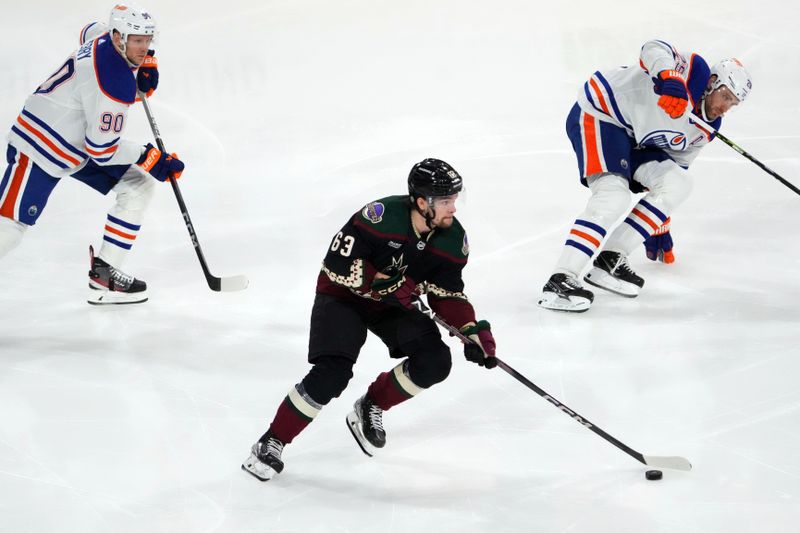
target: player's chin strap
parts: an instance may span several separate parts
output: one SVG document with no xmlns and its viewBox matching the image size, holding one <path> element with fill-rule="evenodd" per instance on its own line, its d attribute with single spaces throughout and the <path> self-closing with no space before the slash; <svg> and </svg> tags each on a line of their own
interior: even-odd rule
<svg viewBox="0 0 800 533">
<path fill-rule="evenodd" d="M 436 216 L 435 209 L 433 206 L 433 197 L 427 197 L 424 199 L 428 202 L 429 208 L 428 210 L 424 212 L 421 210 L 416 202 L 416 197 L 414 201 L 414 205 L 418 213 L 424 217 L 426 225 L 431 231 L 435 229 L 435 227 L 432 223 Z"/>
</svg>

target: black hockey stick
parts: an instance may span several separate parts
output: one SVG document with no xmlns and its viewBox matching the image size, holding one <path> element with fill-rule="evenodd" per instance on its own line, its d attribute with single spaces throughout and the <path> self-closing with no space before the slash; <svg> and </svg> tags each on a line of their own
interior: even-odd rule
<svg viewBox="0 0 800 533">
<path fill-rule="evenodd" d="M 220 278 L 212 275 L 206 261 L 186 206 L 176 179 L 169 179 L 171 185 L 193 245 L 209 287 L 212 291 L 239 291 L 245 289 L 249 282 L 247 276 L 241 275 Z M 167 153 L 156 122 L 151 110 L 146 96 L 142 92 L 138 92 L 146 113 L 151 129 L 159 150 L 163 153 Z"/>
<path fill-rule="evenodd" d="M 550 395 L 502 360 L 496 358 L 499 367 L 560 410 L 568 415 L 577 422 L 601 437 L 641 463 L 651 467 L 688 471 L 693 467 L 686 458 L 675 456 L 647 456 L 631 448 L 592 423 Z M 475 342 L 463 334 L 457 329 L 445 321 L 423 303 L 421 299 L 417 298 L 412 302 L 416 309 L 430 318 L 453 336 L 465 343 Z"/>
<path fill-rule="evenodd" d="M 691 118 L 701 128 L 706 130 L 709 134 L 713 134 L 726 144 L 732 148 L 737 152 L 755 164 L 797 194 L 800 195 L 800 189 L 761 162 L 714 128 L 702 119 L 693 114 Z"/>
</svg>

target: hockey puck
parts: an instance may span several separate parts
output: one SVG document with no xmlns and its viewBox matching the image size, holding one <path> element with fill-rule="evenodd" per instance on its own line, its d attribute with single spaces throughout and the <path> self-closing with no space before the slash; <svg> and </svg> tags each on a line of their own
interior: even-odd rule
<svg viewBox="0 0 800 533">
<path fill-rule="evenodd" d="M 651 480 L 658 480 L 662 479 L 663 475 L 662 471 L 658 470 L 650 470 L 646 472 L 646 479 Z"/>
</svg>

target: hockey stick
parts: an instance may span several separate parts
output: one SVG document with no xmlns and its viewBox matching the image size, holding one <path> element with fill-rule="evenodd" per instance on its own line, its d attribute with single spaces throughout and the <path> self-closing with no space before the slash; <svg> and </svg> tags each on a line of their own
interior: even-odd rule
<svg viewBox="0 0 800 533">
<path fill-rule="evenodd" d="M 206 261 L 186 206 L 176 179 L 169 179 L 171 185 L 193 245 L 209 287 L 212 291 L 239 291 L 245 289 L 249 282 L 247 276 L 241 275 L 220 278 L 212 275 Z M 151 110 L 147 97 L 140 91 L 139 96 L 144 107 L 151 129 L 159 150 L 163 153 L 167 153 L 156 122 Z"/>
<path fill-rule="evenodd" d="M 755 164 L 797 194 L 800 195 L 800 189 L 771 169 L 736 144 L 702 119 L 692 113 L 691 119 L 701 128 L 714 135 L 737 152 Z"/>
<path fill-rule="evenodd" d="M 601 437 L 641 463 L 651 467 L 688 471 L 693 467 L 686 458 L 675 456 L 647 456 L 631 448 L 592 423 L 582 416 L 559 401 L 500 359 L 496 358 L 499 367 L 577 422 Z M 412 303 L 417 310 L 430 318 L 453 336 L 465 343 L 475 342 L 463 334 L 457 329 L 446 322 L 423 303 L 420 298 L 416 298 Z"/>
</svg>

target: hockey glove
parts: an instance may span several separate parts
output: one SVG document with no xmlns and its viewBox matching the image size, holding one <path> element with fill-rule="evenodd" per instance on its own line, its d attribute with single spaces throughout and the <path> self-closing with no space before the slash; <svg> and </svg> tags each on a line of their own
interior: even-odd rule
<svg viewBox="0 0 800 533">
<path fill-rule="evenodd" d="M 474 324 L 468 325 L 461 328 L 462 333 L 474 342 L 464 344 L 464 354 L 466 359 L 488 369 L 496 367 L 497 363 L 495 356 L 496 352 L 496 343 L 491 332 L 489 322 L 485 320 L 481 320 Z"/>
<path fill-rule="evenodd" d="M 181 175 L 185 167 L 184 163 L 180 161 L 175 153 L 166 155 L 149 143 L 148 142 L 142 155 L 137 162 L 140 167 L 158 180 L 163 182 L 172 179 L 178 179 Z"/>
<path fill-rule="evenodd" d="M 657 77 L 653 78 L 655 94 L 661 95 L 658 101 L 658 106 L 662 108 L 671 118 L 675 119 L 681 117 L 685 112 L 688 102 L 688 94 L 685 80 L 677 71 L 671 70 L 664 70 L 659 72 Z"/>
<path fill-rule="evenodd" d="M 664 224 L 658 228 L 654 234 L 643 242 L 646 249 L 646 254 L 648 259 L 669 264 L 673 263 L 675 259 L 673 252 L 673 240 L 670 234 L 671 219 L 667 218 Z"/>
<path fill-rule="evenodd" d="M 405 276 L 403 272 L 398 271 L 388 277 L 376 277 L 371 285 L 371 290 L 370 295 L 375 299 L 388 304 L 402 307 L 408 309 L 412 309 L 412 299 L 417 293 L 416 282 L 409 277 Z"/>
<path fill-rule="evenodd" d="M 138 90 L 150 97 L 157 88 L 159 80 L 158 61 L 154 56 L 155 50 L 149 50 L 143 62 L 139 67 L 137 74 L 137 84 Z"/>
</svg>

